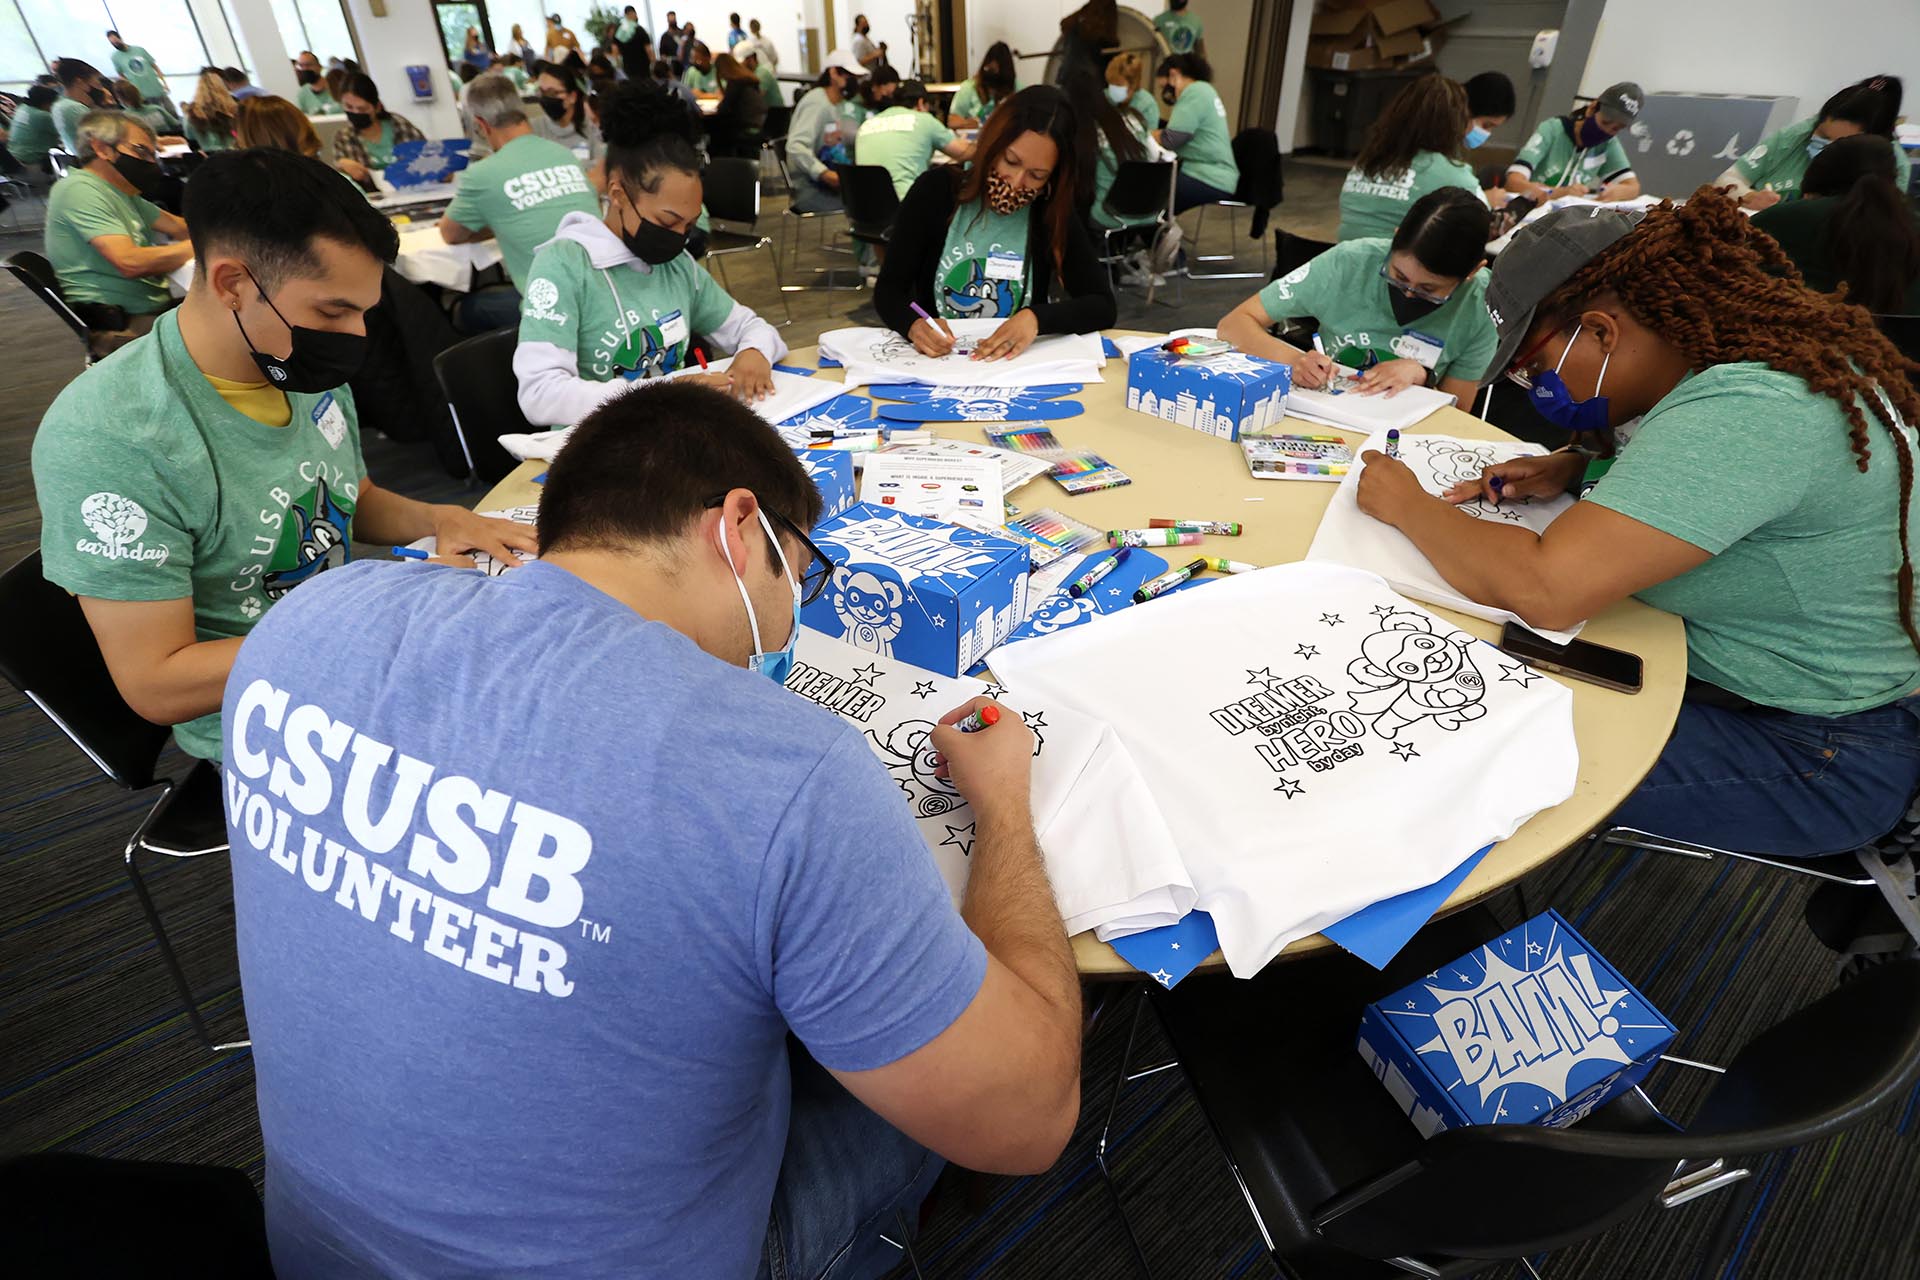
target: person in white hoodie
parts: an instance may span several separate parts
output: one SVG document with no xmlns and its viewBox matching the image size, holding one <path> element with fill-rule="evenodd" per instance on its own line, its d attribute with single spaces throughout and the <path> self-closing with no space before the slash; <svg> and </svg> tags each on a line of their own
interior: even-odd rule
<svg viewBox="0 0 1920 1280">
<path fill-rule="evenodd" d="M 521 413 L 535 426 L 570 426 L 637 380 L 665 376 L 687 366 L 691 338 L 704 335 L 733 356 L 729 371 L 685 375 L 751 402 L 772 392 L 772 364 L 788 352 L 776 329 L 729 295 L 684 249 L 700 213 L 703 192 L 691 118 L 675 96 L 651 82 L 628 81 L 610 94 L 601 121 L 607 145 L 608 203 L 604 218 L 580 211 L 565 215 L 554 237 L 538 248 L 528 270 L 514 364 Z"/>
</svg>

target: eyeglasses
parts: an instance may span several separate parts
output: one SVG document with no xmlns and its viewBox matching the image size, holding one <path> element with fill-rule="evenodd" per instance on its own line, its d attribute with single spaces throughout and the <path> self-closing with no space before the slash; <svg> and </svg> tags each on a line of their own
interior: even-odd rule
<svg viewBox="0 0 1920 1280">
<path fill-rule="evenodd" d="M 837 566 L 810 538 L 806 533 L 786 517 L 762 503 L 761 509 L 780 530 L 798 540 L 808 553 L 808 563 L 799 578 L 803 605 L 812 603 L 823 594 L 834 570 Z M 724 503 L 726 495 L 720 494 L 707 499 L 704 504 L 705 509 L 716 509 Z"/>
<path fill-rule="evenodd" d="M 1437 295 L 1410 283 L 1399 280 L 1389 273 L 1388 267 L 1383 264 L 1379 269 L 1380 278 L 1391 287 L 1405 296 L 1439 305 L 1444 304 L 1450 299 L 1451 293 Z"/>
<path fill-rule="evenodd" d="M 1532 391 L 1534 374 L 1531 366 L 1562 329 L 1556 328 L 1548 333 L 1513 360 L 1505 372 L 1507 380 L 1526 390 Z"/>
<path fill-rule="evenodd" d="M 118 149 L 123 153 L 128 153 L 137 158 L 152 162 L 157 160 L 158 153 L 153 147 L 140 144 L 124 144 Z"/>
</svg>

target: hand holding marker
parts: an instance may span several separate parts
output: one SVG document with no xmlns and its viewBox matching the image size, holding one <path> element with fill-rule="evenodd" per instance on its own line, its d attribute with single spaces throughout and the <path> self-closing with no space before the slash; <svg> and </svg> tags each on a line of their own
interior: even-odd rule
<svg viewBox="0 0 1920 1280">
<path fill-rule="evenodd" d="M 1398 460 L 1400 445 L 1400 431 L 1396 428 L 1390 428 L 1387 434 L 1385 449 L 1385 456 L 1390 459 Z"/>
</svg>

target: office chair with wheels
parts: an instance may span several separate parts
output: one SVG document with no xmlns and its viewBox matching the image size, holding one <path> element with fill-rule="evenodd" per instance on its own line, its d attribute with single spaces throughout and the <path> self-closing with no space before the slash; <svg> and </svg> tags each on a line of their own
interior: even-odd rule
<svg viewBox="0 0 1920 1280">
<path fill-rule="evenodd" d="M 37 297 L 68 327 L 80 338 L 87 365 L 93 362 L 90 331 L 84 321 L 66 304 L 55 273 L 47 259 L 39 253 L 23 250 L 9 255 L 4 261 L 5 268 L 23 285 Z"/>
<path fill-rule="evenodd" d="M 212 1037 L 140 872 L 141 855 L 186 858 L 226 853 L 228 845 L 217 764 L 198 760 L 181 780 L 156 779 L 156 766 L 171 730 L 142 719 L 126 703 L 117 690 L 76 598 L 43 577 L 41 553 L 34 551 L 0 575 L 0 674 L 21 691 L 115 784 L 131 792 L 162 784 L 160 797 L 129 839 L 123 853 L 130 881 L 190 1023 L 205 1045 L 217 1051 L 246 1046 L 249 1040 L 218 1043 Z"/>
<path fill-rule="evenodd" d="M 481 334 L 455 344 L 434 357 L 433 366 L 451 413 L 454 430 L 470 471 L 491 486 L 517 466 L 517 461 L 497 442 L 501 435 L 536 432 L 517 407 L 518 384 L 511 365 L 517 342 L 517 329 L 507 328 Z"/>
<path fill-rule="evenodd" d="M 732 293 L 723 258 L 732 254 L 762 250 L 769 252 L 777 291 L 785 310 L 786 324 L 792 323 L 791 307 L 782 283 L 780 258 L 772 238 L 761 233 L 757 225 L 761 210 L 759 171 L 757 161 L 731 157 L 711 160 L 703 176 L 705 201 L 710 219 L 746 226 L 745 232 L 714 227 L 709 233 L 706 257 L 718 267 L 723 281 Z"/>
<path fill-rule="evenodd" d="M 1126 243 L 1136 234 L 1145 234 L 1150 245 L 1173 219 L 1174 190 L 1177 167 L 1173 161 L 1121 161 L 1103 204 L 1104 210 L 1128 224 L 1110 228 L 1095 224 L 1095 229 L 1101 233 L 1101 261 L 1110 267 L 1127 259 Z M 1153 272 L 1149 268 L 1146 295 L 1147 305 L 1153 304 L 1156 286 Z M 1176 273 L 1176 304 L 1184 298 Z M 1152 222 L 1134 221 L 1152 217 Z"/>
</svg>

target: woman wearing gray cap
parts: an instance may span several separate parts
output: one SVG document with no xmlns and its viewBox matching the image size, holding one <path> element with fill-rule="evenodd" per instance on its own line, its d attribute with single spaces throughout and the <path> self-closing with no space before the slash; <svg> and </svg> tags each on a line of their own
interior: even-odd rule
<svg viewBox="0 0 1920 1280">
<path fill-rule="evenodd" d="M 1405 533 L 1458 591 L 1544 628 L 1565 629 L 1631 595 L 1686 620 L 1689 690 L 1660 761 L 1613 821 L 1695 843 L 1802 857 L 1850 851 L 1894 829 L 1920 782 L 1920 654 L 1908 529 L 1914 510 L 1913 422 L 1920 422 L 1920 364 L 1902 357 L 1864 311 L 1804 288 L 1787 258 L 1725 195 L 1704 186 L 1684 205 L 1628 214 L 1604 209 L 1563 209 L 1523 229 L 1495 265 L 1487 302 L 1501 337 L 1489 374 L 1519 381 L 1542 416 L 1574 433 L 1572 448 L 1496 465 L 1447 496 L 1454 502 L 1528 500 L 1590 483 L 1586 496 L 1539 535 L 1507 523 L 1474 519 L 1424 491 L 1407 467 L 1369 451 L 1357 491 L 1362 509 Z"/>
<path fill-rule="evenodd" d="M 1610 86 L 1582 112 L 1544 120 L 1517 154 L 1506 175 L 1506 190 L 1540 200 L 1571 195 L 1592 195 L 1602 201 L 1622 201 L 1636 198 L 1642 189 L 1617 135 L 1636 120 L 1646 100 L 1642 89 L 1634 82 L 1621 82 Z"/>
</svg>

